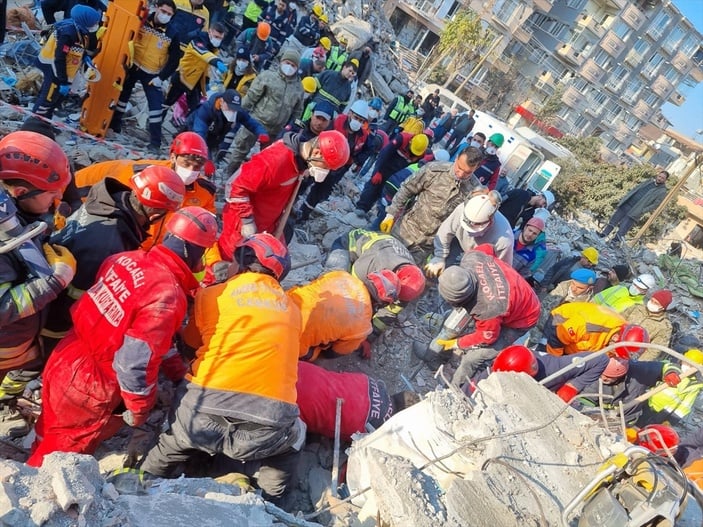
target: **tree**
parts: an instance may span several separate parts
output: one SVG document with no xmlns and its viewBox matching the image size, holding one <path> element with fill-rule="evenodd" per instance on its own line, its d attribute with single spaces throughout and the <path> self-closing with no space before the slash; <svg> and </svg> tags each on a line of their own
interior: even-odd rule
<svg viewBox="0 0 703 527">
<path fill-rule="evenodd" d="M 532 127 L 538 122 L 542 123 L 541 124 L 540 128 L 551 126 L 554 122 L 554 118 L 557 113 L 563 106 L 562 98 L 565 88 L 563 84 L 559 84 L 555 89 L 552 95 L 546 98 L 539 110 L 535 111 L 535 119 L 530 123 L 530 127 Z"/>
</svg>

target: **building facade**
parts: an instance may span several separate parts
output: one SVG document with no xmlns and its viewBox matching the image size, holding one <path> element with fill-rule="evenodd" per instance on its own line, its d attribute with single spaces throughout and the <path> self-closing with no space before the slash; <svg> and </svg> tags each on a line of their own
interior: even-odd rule
<svg viewBox="0 0 703 527">
<path fill-rule="evenodd" d="M 536 113 L 550 97 L 561 97 L 561 103 L 552 123 L 564 133 L 580 136 L 600 136 L 607 153 L 616 156 L 623 154 L 630 145 L 637 142 L 640 129 L 648 124 L 664 130 L 669 124 L 660 111 L 665 102 L 681 105 L 692 88 L 703 80 L 703 37 L 670 1 L 657 0 L 465 0 L 387 0 L 384 9 L 398 36 L 398 43 L 426 56 L 438 41 L 444 24 L 460 9 L 469 8 L 476 12 L 495 40 L 481 66 L 467 65 L 454 80 L 450 80 L 450 88 L 459 85 L 463 74 L 469 76 L 466 86 L 472 95 L 486 95 L 483 109 L 500 113 L 519 106 Z M 495 90 L 490 90 L 501 72 L 514 79 L 504 97 L 502 110 L 491 105 Z"/>
</svg>

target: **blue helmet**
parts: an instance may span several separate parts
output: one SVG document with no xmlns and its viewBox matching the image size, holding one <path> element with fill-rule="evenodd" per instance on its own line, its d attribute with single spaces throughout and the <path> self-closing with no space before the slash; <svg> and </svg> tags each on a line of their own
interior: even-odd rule
<svg viewBox="0 0 703 527">
<path fill-rule="evenodd" d="M 70 17 L 81 32 L 88 33 L 88 29 L 98 24 L 102 18 L 102 12 L 82 4 L 77 4 L 70 10 Z"/>
<path fill-rule="evenodd" d="M 593 285 L 597 279 L 597 275 L 593 270 L 589 269 L 582 268 L 573 271 L 570 276 L 571 279 L 577 282 L 587 285 Z"/>
<path fill-rule="evenodd" d="M 369 101 L 368 105 L 370 108 L 381 111 L 383 104 L 382 100 L 378 97 L 374 97 Z"/>
</svg>

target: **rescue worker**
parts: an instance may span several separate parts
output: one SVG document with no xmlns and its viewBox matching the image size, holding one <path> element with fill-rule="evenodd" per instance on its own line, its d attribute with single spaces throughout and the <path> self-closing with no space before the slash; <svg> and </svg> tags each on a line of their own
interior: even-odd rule
<svg viewBox="0 0 703 527">
<path fill-rule="evenodd" d="M 418 298 L 425 289 L 425 279 L 420 268 L 414 264 L 412 256 L 402 243 L 391 235 L 360 229 L 353 229 L 348 234 L 340 236 L 333 243 L 325 265 L 329 269 L 342 269 L 362 280 L 370 291 L 374 290 L 374 285 L 365 278 L 380 271 L 389 271 L 396 275 L 400 286 L 397 299 L 376 309 L 372 320 L 374 331 L 372 340 L 386 330 L 388 325 L 394 322 L 408 303 Z M 390 281 L 396 281 L 392 276 Z"/>
<path fill-rule="evenodd" d="M 71 9 L 70 17 L 55 24 L 47 41 L 41 49 L 37 58 L 37 67 L 43 72 L 43 82 L 31 112 L 51 119 L 56 108 L 69 94 L 74 77 L 83 63 L 92 64 L 91 56 L 96 51 L 97 39 L 95 35 L 99 28 L 102 15 L 100 11 L 84 5 L 78 4 Z"/>
<path fill-rule="evenodd" d="M 218 57 L 218 50 L 226 33 L 226 29 L 224 25 L 218 22 L 213 24 L 207 32 L 202 31 L 189 41 L 181 58 L 176 72 L 171 76 L 169 89 L 165 97 L 162 113 L 162 120 L 166 115 L 168 109 L 176 103 L 181 96 L 185 93 L 189 112 L 193 110 L 199 105 L 201 97 L 205 95 L 209 68 L 214 66 L 220 74 L 225 74 L 228 70 L 227 64 Z"/>
<path fill-rule="evenodd" d="M 241 97 L 245 96 L 251 84 L 256 77 L 257 73 L 252 64 L 249 54 L 245 48 L 238 48 L 235 57 L 235 61 L 231 62 L 229 69 L 224 78 L 223 83 L 225 90 L 230 89 L 235 89 Z"/>
<path fill-rule="evenodd" d="M 592 301 L 597 304 L 606 306 L 616 311 L 621 313 L 634 305 L 643 304 L 645 296 L 650 289 L 652 290 L 657 286 L 655 277 L 650 274 L 646 273 L 638 276 L 633 280 L 631 285 L 624 284 L 620 284 L 606 289 L 594 296 Z"/>
<path fill-rule="evenodd" d="M 631 323 L 639 325 L 645 328 L 649 335 L 651 343 L 658 344 L 665 347 L 669 346 L 673 329 L 672 324 L 667 316 L 666 311 L 672 302 L 673 298 L 672 291 L 665 289 L 661 289 L 652 294 L 646 303 L 641 303 L 633 305 L 622 312 L 623 317 Z M 646 361 L 658 360 L 661 352 L 653 348 L 649 348 L 643 352 L 639 360 Z"/>
<path fill-rule="evenodd" d="M 156 152 L 160 151 L 162 135 L 162 115 L 164 100 L 163 85 L 175 72 L 180 59 L 180 37 L 171 23 L 177 8 L 174 0 L 157 0 L 155 11 L 149 14 L 134 39 L 134 55 L 131 66 L 126 73 L 122 89 L 110 123 L 110 128 L 119 134 L 122 130 L 122 120 L 134 87 L 137 82 L 141 83 L 147 101 L 148 111 L 148 128 L 150 136 L 150 150 Z"/>
<path fill-rule="evenodd" d="M 388 105 L 384 118 L 385 122 L 382 129 L 388 134 L 391 135 L 395 129 L 399 127 L 406 119 L 415 113 L 415 109 L 413 103 L 414 94 L 413 90 L 408 90 L 405 94 L 397 95 L 395 99 L 390 103 Z"/>
<path fill-rule="evenodd" d="M 7 245 L 26 230 L 43 215 L 49 213 L 55 201 L 60 199 L 71 178 L 68 159 L 57 143 L 42 134 L 26 131 L 8 133 L 0 141 L 0 205 L 3 228 L 0 232 L 0 436 L 18 437 L 29 432 L 28 424 L 15 408 L 14 399 L 23 393 L 27 383 L 39 376 L 43 362 L 40 334 L 48 312 L 47 306 L 72 282 L 76 268 L 75 260 L 67 248 L 41 243 L 42 237 L 36 236 L 9 251 Z M 15 220 L 19 228 L 10 230 Z M 48 264 L 48 269 L 44 270 L 43 258 Z"/>
<path fill-rule="evenodd" d="M 271 33 L 271 27 L 268 22 L 260 21 L 254 29 L 254 27 L 243 30 L 238 36 L 236 42 L 237 49 L 244 48 L 254 69 L 258 71 L 264 69 L 270 59 L 274 54 L 269 38 Z"/>
<path fill-rule="evenodd" d="M 577 255 L 563 258 L 550 267 L 539 282 L 540 289 L 547 292 L 551 291 L 558 284 L 568 279 L 573 271 L 580 268 L 592 269 L 598 264 L 599 254 L 597 250 L 593 247 L 587 247 Z"/>
<path fill-rule="evenodd" d="M 76 172 L 75 181 L 81 195 L 86 196 L 92 186 L 108 176 L 131 188 L 132 177 L 137 173 L 152 165 L 167 167 L 176 172 L 186 186 L 182 206 L 198 206 L 215 213 L 215 186 L 207 176 L 208 149 L 204 140 L 196 133 L 188 131 L 177 135 L 172 142 L 168 159 L 131 160 L 127 159 L 108 161 L 93 164 Z M 142 248 L 147 249 L 159 242 L 165 234 L 164 226 L 172 213 L 167 213 L 161 221 L 153 221 L 149 227 L 149 236 L 142 242 Z"/>
<path fill-rule="evenodd" d="M 274 0 L 262 12 L 259 19 L 268 23 L 272 29 L 269 37 L 272 56 L 275 56 L 279 51 L 285 40 L 294 32 L 297 22 L 297 10 L 289 7 L 286 0 Z"/>
<path fill-rule="evenodd" d="M 435 277 L 440 275 L 446 266 L 446 262 L 454 263 L 460 255 L 482 244 L 489 244 L 493 246 L 496 256 L 504 262 L 512 266 L 514 241 L 512 229 L 507 221 L 498 210 L 499 196 L 493 190 L 490 194 L 480 194 L 469 199 L 463 204 L 458 205 L 450 215 L 442 222 L 434 238 L 434 249 L 432 257 L 425 267 L 428 276 Z"/>
<path fill-rule="evenodd" d="M 424 134 L 412 135 L 405 132 L 401 132 L 392 137 L 387 145 L 381 149 L 376 160 L 371 177 L 365 184 L 357 202 L 355 213 L 360 217 L 365 217 L 376 202 L 380 198 L 385 181 L 398 171 L 418 161 L 424 157 L 429 146 L 429 138 Z"/>
<path fill-rule="evenodd" d="M 494 133 L 488 139 L 484 151 L 484 159 L 474 173 L 481 183 L 486 186 L 491 190 L 495 189 L 498 182 L 501 166 L 501 162 L 497 155 L 498 149 L 504 144 L 504 136 L 499 133 Z"/>
<path fill-rule="evenodd" d="M 337 39 L 337 45 L 331 46 L 326 62 L 326 70 L 340 71 L 344 65 L 349 59 L 349 54 L 347 50 L 348 41 L 346 37 L 340 35 Z"/>
<path fill-rule="evenodd" d="M 482 158 L 480 150 L 476 148 L 466 148 L 453 163 L 445 162 L 428 163 L 403 182 L 386 209 L 386 215 L 380 225 L 380 231 L 392 234 L 404 243 L 414 257 L 416 263 L 423 265 L 431 249 L 435 233 L 441 224 L 455 207 L 469 198 L 474 191 L 481 188 L 480 183 L 472 175 Z"/>
<path fill-rule="evenodd" d="M 583 351 L 597 351 L 610 344 L 621 341 L 649 342 L 649 338 L 645 329 L 640 326 L 630 324 L 618 313 L 604 306 L 599 306 L 589 302 L 571 302 L 559 306 L 551 311 L 544 328 L 544 335 L 547 339 L 546 351 L 555 355 L 567 355 Z M 630 352 L 640 351 L 637 349 Z"/>
<path fill-rule="evenodd" d="M 280 237 L 284 225 L 279 223 L 283 212 L 294 201 L 299 182 L 305 173 L 317 181 L 323 181 L 330 170 L 334 170 L 345 164 L 349 157 L 349 147 L 346 138 L 337 131 L 330 130 L 321 133 L 316 137 L 302 143 L 297 134 L 286 134 L 282 139 L 251 158 L 227 183 L 226 202 L 222 213 L 223 231 L 219 241 L 220 254 L 224 260 L 231 260 L 234 248 L 240 240 L 259 232 L 270 232 Z"/>
<path fill-rule="evenodd" d="M 333 129 L 338 131 L 346 137 L 349 144 L 350 154 L 349 160 L 342 167 L 330 172 L 322 183 L 313 182 L 306 196 L 299 207 L 299 212 L 296 216 L 296 221 L 306 221 L 312 211 L 318 203 L 326 201 L 331 194 L 334 187 L 344 176 L 353 163 L 359 164 L 360 158 L 366 155 L 369 148 L 367 142 L 369 133 L 368 112 L 368 104 L 363 100 L 357 100 L 351 106 L 347 114 L 340 114 L 334 119 Z M 305 189 L 301 188 L 300 196 Z"/>
<path fill-rule="evenodd" d="M 517 271 L 526 279 L 530 279 L 535 271 L 540 267 L 546 255 L 547 250 L 546 245 L 545 222 L 541 218 L 533 217 L 527 221 L 521 229 L 514 229 L 514 234 L 513 257 L 512 266 Z"/>
<path fill-rule="evenodd" d="M 67 218 L 65 227 L 51 236 L 51 242 L 66 246 L 74 255 L 79 266 L 71 284 L 50 306 L 49 317 L 43 334 L 50 340 L 53 348 L 71 327 L 70 308 L 95 282 L 99 270 L 104 261 L 110 256 L 127 251 L 134 251 L 140 247 L 148 235 L 148 228 L 152 222 L 159 222 L 167 212 L 175 212 L 182 204 L 186 188 L 180 177 L 170 168 L 155 165 L 146 168 L 133 176 L 129 187 L 112 178 L 105 178 L 91 188 L 85 203 L 74 213 Z"/>
<path fill-rule="evenodd" d="M 294 33 L 286 39 L 285 43 L 281 49 L 281 54 L 291 49 L 301 54 L 304 48 L 317 45 L 320 40 L 321 34 L 320 19 L 324 14 L 321 4 L 314 4 L 309 14 L 302 16 L 298 22 L 297 26 Z"/>
<path fill-rule="evenodd" d="M 454 339 L 437 341 L 446 351 L 458 349 L 462 355 L 460 364 L 451 381 L 458 386 L 494 360 L 500 350 L 511 344 L 537 323 L 540 311 L 540 303 L 533 289 L 510 265 L 498 258 L 490 245 L 481 245 L 463 255 L 460 266 L 451 266 L 439 276 L 439 294 L 453 307 L 463 307 L 474 322 L 474 331 Z M 434 358 L 426 356 L 421 358 Z"/>
<path fill-rule="evenodd" d="M 178 387 L 169 418 L 170 429 L 160 435 L 158 442 L 147 454 L 140 468 L 158 477 L 177 477 L 182 473 L 181 464 L 198 451 L 213 455 L 222 454 L 243 465 L 237 471 L 251 477 L 256 473 L 256 482 L 267 500 L 278 502 L 289 488 L 298 453 L 305 442 L 305 425 L 300 419 L 296 399 L 296 388 L 301 316 L 299 309 L 286 295 L 280 284 L 290 269 L 290 257 L 285 245 L 267 233 L 258 233 L 239 242 L 234 252 L 233 276 L 223 283 L 199 290 L 195 298 L 194 313 L 185 329 L 184 339 L 187 345 L 198 350 L 185 381 Z"/>
<path fill-rule="evenodd" d="M 256 28 L 260 16 L 265 8 L 271 4 L 270 0 L 249 0 L 242 16 L 242 22 L 241 26 L 243 31 L 252 28 Z"/>
<path fill-rule="evenodd" d="M 241 97 L 235 90 L 230 89 L 223 92 L 215 93 L 206 101 L 200 104 L 196 110 L 190 114 L 187 120 L 187 125 L 189 129 L 196 133 L 206 141 L 208 150 L 213 158 L 218 162 L 223 160 L 227 154 L 236 133 L 242 126 L 257 136 L 257 141 L 264 147 L 269 144 L 270 138 L 265 128 L 245 110 L 241 106 Z"/>
<path fill-rule="evenodd" d="M 287 123 L 293 118 L 300 115 L 303 109 L 303 90 L 297 75 L 297 70 L 299 62 L 299 54 L 292 50 L 286 52 L 282 55 L 278 68 L 263 71 L 255 78 L 242 102 L 242 107 L 250 113 L 252 117 L 262 124 L 271 138 L 277 137 Z M 231 163 L 228 167 L 228 172 L 233 173 L 238 169 L 249 154 L 257 139 L 255 135 L 244 129 L 240 129 L 235 137 Z"/>
<path fill-rule="evenodd" d="M 650 397 L 648 401 L 648 406 L 644 409 L 643 414 L 639 421 L 641 423 L 657 423 L 667 421 L 677 425 L 690 414 L 694 407 L 699 394 L 703 388 L 703 384 L 700 372 L 696 372 L 688 376 L 681 375 L 681 382 L 674 387 L 668 387 Z M 703 365 L 703 352 L 698 349 L 690 349 L 683 355 L 696 365 Z M 689 364 L 683 363 L 683 368 L 691 368 Z M 703 447 L 703 435 L 701 437 L 700 447 Z"/>
<path fill-rule="evenodd" d="M 314 109 L 315 105 L 323 101 L 329 102 L 334 106 L 337 113 L 342 113 L 353 95 L 352 82 L 356 75 L 357 67 L 353 62 L 349 61 L 344 63 L 342 67 L 339 71 L 333 70 L 326 70 L 315 77 L 316 85 L 317 89 L 312 101 L 307 107 L 303 116 L 303 120 L 308 120 L 310 112 Z"/>
<path fill-rule="evenodd" d="M 46 454 L 57 451 L 92 454 L 102 441 L 113 436 L 125 423 L 136 428 L 145 423 L 156 400 L 158 375 L 160 368 L 173 382 L 182 379 L 186 371 L 185 363 L 172 346 L 173 337 L 182 325 L 186 312 L 188 295 L 198 286 L 192 272 L 199 268 L 205 248 L 214 244 L 217 236 L 217 223 L 213 214 L 198 207 L 185 207 L 172 216 L 167 226 L 168 234 L 161 243 L 147 252 L 139 250 L 116 254 L 107 259 L 101 267 L 96 282 L 73 308 L 73 327 L 51 356 L 43 373 L 42 412 L 36 425 L 37 436 L 27 463 L 32 466 L 40 466 Z M 113 412 L 126 408 L 121 414 Z"/>
<path fill-rule="evenodd" d="M 178 10 L 183 14 L 187 13 L 189 15 L 177 15 L 178 23 L 176 27 L 178 34 L 181 35 L 181 44 L 183 49 L 185 43 L 193 39 L 201 31 L 208 31 L 210 27 L 210 13 L 203 0 L 174 0 Z"/>
<path fill-rule="evenodd" d="M 384 382 L 359 372 L 333 372 L 308 362 L 298 362 L 297 401 L 300 411 L 300 417 L 307 426 L 308 433 L 318 434 L 333 439 L 335 435 L 335 407 L 337 398 L 343 398 L 344 402 L 340 425 L 340 439 L 345 442 L 349 442 L 355 433 L 368 433 L 378 428 L 391 417 L 406 408 L 419 401 L 419 396 L 415 393 L 406 391 L 390 395 Z"/>
<path fill-rule="evenodd" d="M 584 393 L 593 394 L 602 394 L 601 398 L 591 397 L 582 397 L 578 400 L 586 407 L 600 406 L 605 409 L 611 409 L 619 412 L 620 403 L 623 404 L 625 423 L 629 425 L 636 423 L 642 414 L 646 401 L 642 401 L 635 404 L 626 403 L 634 403 L 636 399 L 660 382 L 664 382 L 671 387 L 676 387 L 681 381 L 681 371 L 679 367 L 669 362 L 632 360 L 618 356 L 610 357 L 608 365 L 601 375 L 599 379 L 584 389 Z"/>
<path fill-rule="evenodd" d="M 317 75 L 325 70 L 326 52 L 322 46 L 319 46 L 313 49 L 310 57 L 301 57 L 298 74 L 302 78 L 311 77 Z M 317 85 L 316 83 L 313 92 L 317 90 Z"/>
<path fill-rule="evenodd" d="M 508 192 L 501 204 L 500 211 L 506 218 L 514 229 L 520 224 L 525 225 L 529 219 L 533 217 L 536 210 L 540 208 L 548 208 L 554 203 L 554 196 L 552 192 L 548 190 L 543 191 L 539 193 L 524 189 L 513 189 Z"/>
<path fill-rule="evenodd" d="M 597 279 L 594 288 L 594 294 L 597 294 L 610 287 L 618 285 L 625 280 L 626 280 L 631 276 L 629 265 L 618 264 L 605 271 L 601 271 L 602 276 Z"/>
<path fill-rule="evenodd" d="M 334 109 L 330 103 L 326 102 L 322 102 L 314 109 L 310 120 L 306 122 L 296 118 L 293 123 L 290 123 L 285 126 L 281 135 L 282 137 L 286 133 L 291 132 L 299 134 L 299 140 L 303 142 L 317 136 L 322 132 L 331 128 Z"/>
</svg>

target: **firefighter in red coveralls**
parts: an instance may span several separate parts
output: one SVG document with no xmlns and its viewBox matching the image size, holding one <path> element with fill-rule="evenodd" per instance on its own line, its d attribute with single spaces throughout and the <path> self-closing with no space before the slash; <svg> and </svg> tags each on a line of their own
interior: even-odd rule
<svg viewBox="0 0 703 527">
<path fill-rule="evenodd" d="M 441 296 L 454 307 L 464 307 L 475 324 L 474 331 L 458 338 L 439 342 L 447 350 L 458 348 L 462 353 L 461 363 L 455 373 L 452 382 L 458 385 L 490 364 L 500 350 L 510 345 L 538 322 L 540 313 L 540 302 L 532 287 L 509 265 L 495 257 L 492 246 L 485 244 L 465 253 L 459 266 L 451 266 L 440 275 L 438 288 Z"/>
<path fill-rule="evenodd" d="M 114 434 L 125 422 L 131 426 L 139 426 L 145 422 L 156 400 L 158 371 L 162 365 L 166 375 L 174 381 L 183 378 L 187 369 L 181 358 L 172 347 L 172 339 L 181 326 L 186 313 L 187 296 L 198 286 L 192 272 L 200 267 L 205 249 L 216 243 L 217 223 L 214 214 L 199 207 L 186 207 L 174 214 L 167 225 L 168 234 L 161 243 L 147 252 L 141 250 L 119 253 L 108 258 L 99 271 L 97 281 L 72 308 L 74 326 L 51 355 L 43 375 L 43 409 L 36 426 L 37 435 L 28 464 L 40 467 L 45 455 L 54 451 L 75 452 L 92 454 L 100 443 Z M 121 415 L 114 412 L 127 409 Z"/>
<path fill-rule="evenodd" d="M 229 181 L 223 213 L 223 231 L 219 241 L 219 247 L 222 258 L 231 261 L 234 249 L 239 241 L 258 232 L 280 233 L 283 229 L 279 222 L 286 207 L 295 197 L 301 179 L 306 172 L 317 182 L 323 182 L 330 170 L 336 170 L 345 164 L 349 158 L 349 145 L 346 138 L 338 131 L 328 130 L 305 142 L 301 142 L 298 134 L 286 133 L 282 139 L 255 155 L 236 172 Z"/>
</svg>

